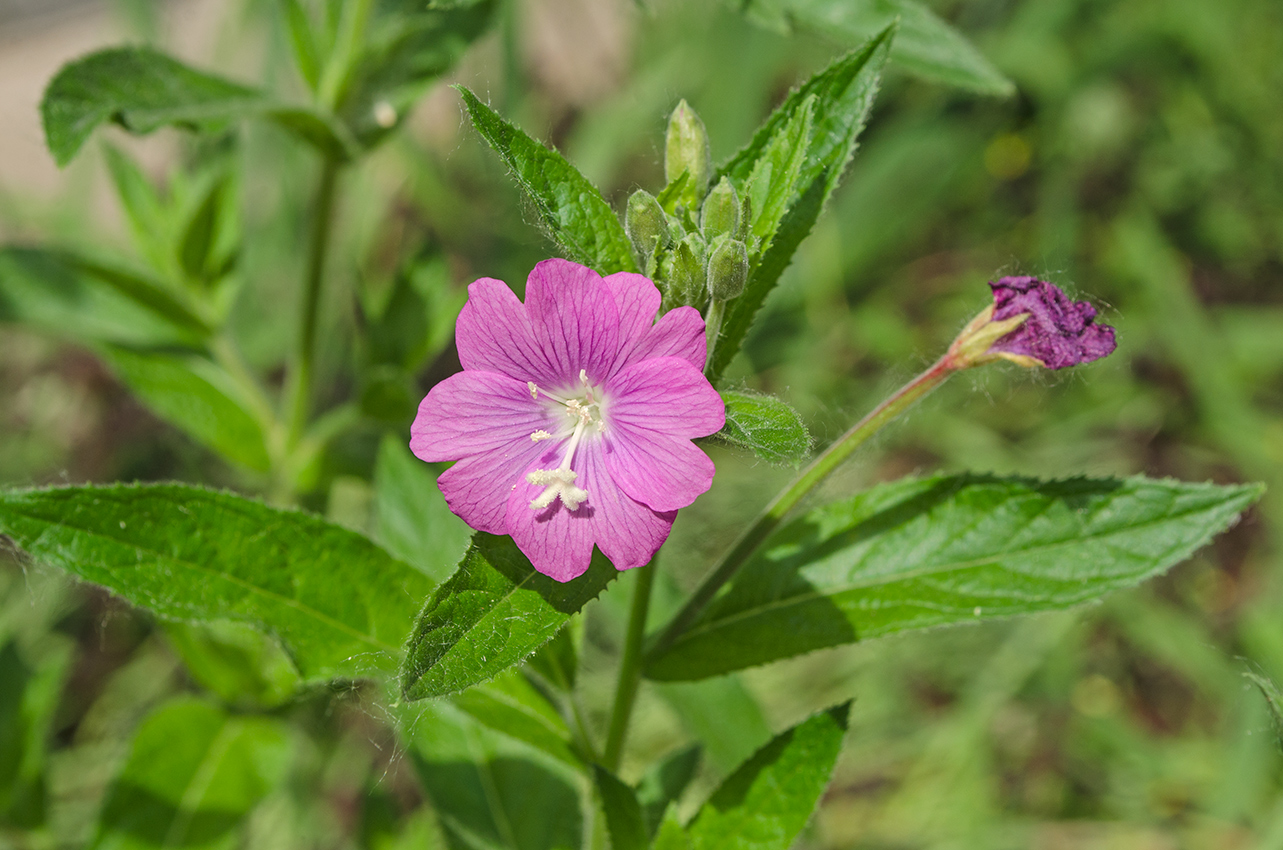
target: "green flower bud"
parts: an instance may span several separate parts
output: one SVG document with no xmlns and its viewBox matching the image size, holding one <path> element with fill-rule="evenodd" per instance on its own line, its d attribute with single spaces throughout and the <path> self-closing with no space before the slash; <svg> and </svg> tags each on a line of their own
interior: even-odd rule
<svg viewBox="0 0 1283 850">
<path fill-rule="evenodd" d="M 697 305 L 703 300 L 705 281 L 705 244 L 696 234 L 689 234 L 678 243 L 670 255 L 671 261 L 668 265 L 668 295 L 665 301 L 668 306 Z"/>
<path fill-rule="evenodd" d="M 668 247 L 671 243 L 671 234 L 667 216 L 656 199 L 644 190 L 638 190 L 628 200 L 625 216 L 625 230 L 635 250 L 640 257 L 644 265 L 659 247 Z"/>
<path fill-rule="evenodd" d="M 688 173 L 689 177 L 681 195 L 681 202 L 693 210 L 706 193 L 712 167 L 708 136 L 703 122 L 683 99 L 671 114 L 668 126 L 665 153 L 665 177 L 670 184 L 684 173 Z"/>
<path fill-rule="evenodd" d="M 701 214 L 701 229 L 705 238 L 711 240 L 722 235 L 736 235 L 739 225 L 740 206 L 738 194 L 728 178 L 723 177 L 707 196 L 704 202 Z"/>
<path fill-rule="evenodd" d="M 707 285 L 709 293 L 714 301 L 727 301 L 737 297 L 743 292 L 746 284 L 749 268 L 747 249 L 743 241 L 731 238 L 723 237 L 714 245 L 707 269 Z"/>
</svg>

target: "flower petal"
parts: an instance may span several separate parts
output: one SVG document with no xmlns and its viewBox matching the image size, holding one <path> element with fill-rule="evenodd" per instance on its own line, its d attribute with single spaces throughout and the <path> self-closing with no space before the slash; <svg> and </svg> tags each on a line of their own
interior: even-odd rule
<svg viewBox="0 0 1283 850">
<path fill-rule="evenodd" d="M 680 357 L 702 372 L 704 368 L 707 354 L 705 326 L 704 320 L 695 308 L 683 306 L 674 309 L 663 315 L 629 355 L 629 362 L 655 357 L 670 356 Z"/>
<path fill-rule="evenodd" d="M 526 306 L 536 342 L 543 351 L 555 374 L 544 388 L 552 391 L 577 385 L 580 371 L 585 369 L 591 382 L 600 383 L 608 377 L 619 350 L 619 314 L 610 291 L 597 273 L 586 267 L 562 259 L 550 259 L 537 264 L 529 275 L 526 293 Z"/>
<path fill-rule="evenodd" d="M 496 372 L 484 371 L 465 371 L 451 376 L 437 384 L 421 402 L 411 429 L 410 447 L 414 454 L 424 461 L 454 461 L 479 452 L 505 451 L 510 447 L 523 447 L 531 443 L 531 434 L 538 430 L 554 431 L 557 427 L 548 408 L 534 400 L 526 383 Z"/>
<path fill-rule="evenodd" d="M 710 488 L 716 469 L 711 459 L 688 439 L 631 426 L 615 420 L 611 424 L 610 432 L 604 440 L 604 462 L 612 480 L 630 497 L 657 511 L 672 511 L 689 505 Z"/>
<path fill-rule="evenodd" d="M 693 438 L 710 435 L 721 429 L 725 422 L 725 405 L 701 371 L 680 357 L 664 356 L 634 362 L 619 373 L 604 389 L 609 402 L 606 409 L 607 431 L 618 422 L 636 428 L 644 429 L 675 437 Z"/>
<path fill-rule="evenodd" d="M 630 498 L 614 484 L 602 461 L 599 447 L 587 447 L 577 455 L 576 467 L 579 477 L 576 483 L 588 492 L 588 499 L 574 511 L 568 511 L 560 500 L 540 512 L 528 506 L 543 488 L 524 482 L 511 493 L 508 503 L 507 531 L 539 572 L 564 582 L 579 576 L 589 568 L 594 542 L 618 570 L 628 569 L 648 563 L 669 534 L 677 512 L 656 512 Z M 540 467 L 532 464 L 527 471 Z"/>
<path fill-rule="evenodd" d="M 517 444 L 504 451 L 498 451 L 466 457 L 441 474 L 437 483 L 451 511 L 473 528 L 495 534 L 506 534 L 508 504 L 515 487 L 525 484 L 524 477 L 527 470 L 558 463 L 555 456 L 550 457 L 547 444 L 535 444 L 527 440 L 525 444 Z"/>
<path fill-rule="evenodd" d="M 655 317 L 661 305 L 662 296 L 652 281 L 640 274 L 621 272 L 602 278 L 615 301 L 619 317 L 619 352 L 611 374 L 632 361 L 631 352 L 651 331 L 655 323 Z"/>
<path fill-rule="evenodd" d="M 1030 316 L 1020 327 L 995 342 L 988 351 L 995 354 L 1010 354 L 1033 359 L 1050 369 L 1058 369 L 1093 361 L 1111 353 L 1116 349 L 1115 332 L 1111 326 L 1095 323 L 1096 310 L 1086 301 L 1072 301 L 1058 286 L 1032 277 L 1004 277 L 990 286 L 994 295 L 993 321 L 1004 320 L 1026 312 Z"/>
<path fill-rule="evenodd" d="M 456 322 L 456 339 L 460 361 L 465 370 L 482 370 L 501 373 L 522 381 L 548 382 L 561 379 L 543 348 L 538 344 L 526 308 L 506 283 L 495 279 L 482 278 L 469 285 L 469 297 Z"/>
</svg>

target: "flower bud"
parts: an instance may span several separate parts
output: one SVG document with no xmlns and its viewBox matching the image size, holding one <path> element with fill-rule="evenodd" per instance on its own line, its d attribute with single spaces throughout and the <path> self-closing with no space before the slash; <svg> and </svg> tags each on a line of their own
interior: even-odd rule
<svg viewBox="0 0 1283 850">
<path fill-rule="evenodd" d="M 722 235 L 736 235 L 739 225 L 740 204 L 737 192 L 727 177 L 723 177 L 707 196 L 704 202 L 701 214 L 701 229 L 705 238 L 711 240 Z"/>
<path fill-rule="evenodd" d="M 667 217 L 657 199 L 644 190 L 638 190 L 629 198 L 625 215 L 625 230 L 636 252 L 641 258 L 644 265 L 659 247 L 666 247 L 671 244 L 671 236 Z"/>
<path fill-rule="evenodd" d="M 695 234 L 689 234 L 678 243 L 671 253 L 668 268 L 668 296 L 665 300 L 667 306 L 698 305 L 703 299 L 703 291 L 705 284 L 705 247 L 701 239 Z"/>
<path fill-rule="evenodd" d="M 710 295 L 714 301 L 726 301 L 738 297 L 745 289 L 749 268 L 747 250 L 745 244 L 737 239 L 722 237 L 714 246 L 707 270 L 707 285 Z"/>
<path fill-rule="evenodd" d="M 668 125 L 665 152 L 665 178 L 671 184 L 686 172 L 689 176 L 680 198 L 687 208 L 693 210 L 706 193 L 711 169 L 711 156 L 707 132 L 702 121 L 683 99 L 671 114 Z"/>
</svg>

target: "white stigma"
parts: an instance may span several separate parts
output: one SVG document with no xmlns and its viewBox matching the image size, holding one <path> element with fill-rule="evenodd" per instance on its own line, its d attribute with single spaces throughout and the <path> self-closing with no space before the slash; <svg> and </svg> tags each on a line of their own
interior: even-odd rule
<svg viewBox="0 0 1283 850">
<path fill-rule="evenodd" d="M 605 424 L 600 405 L 587 378 L 586 370 L 581 369 L 579 375 L 583 390 L 582 398 L 562 398 L 539 388 L 532 382 L 528 383 L 533 398 L 538 398 L 540 391 L 546 397 L 564 406 L 567 415 L 576 421 L 574 430 L 564 449 L 561 463 L 555 470 L 537 469 L 527 474 L 526 481 L 545 489 L 528 504 L 532 510 L 544 510 L 560 497 L 567 510 L 574 511 L 589 497 L 587 491 L 576 485 L 578 475 L 571 467 L 575 453 L 589 424 L 593 424 L 598 433 L 604 432 Z M 531 440 L 536 442 L 553 438 L 553 434 L 541 429 L 530 434 Z"/>
</svg>

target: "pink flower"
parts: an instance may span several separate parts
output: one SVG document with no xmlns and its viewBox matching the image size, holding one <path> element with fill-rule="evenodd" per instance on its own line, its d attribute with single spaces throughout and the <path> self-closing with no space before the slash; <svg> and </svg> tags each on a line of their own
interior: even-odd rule
<svg viewBox="0 0 1283 850">
<path fill-rule="evenodd" d="M 677 510 L 690 504 L 711 485 L 715 465 L 690 439 L 713 434 L 724 425 L 724 404 L 702 373 L 706 354 L 704 322 L 696 310 L 680 306 L 655 321 L 662 297 L 652 282 L 639 274 L 619 273 L 603 278 L 587 267 L 557 258 L 540 262 L 528 277 L 525 305 L 502 281 L 482 278 L 469 286 L 469 299 L 457 321 L 456 338 L 463 371 L 437 384 L 422 402 L 411 430 L 411 450 L 424 461 L 458 461 L 437 481 L 452 511 L 474 528 L 494 534 L 509 534 L 538 571 L 563 583 L 582 574 L 589 566 L 594 543 L 619 570 L 645 565 L 668 536 Z"/>
<path fill-rule="evenodd" d="M 1057 286 L 1028 276 L 1003 278 L 990 284 L 994 297 L 992 320 L 998 323 L 1026 313 L 1027 319 L 1014 330 L 996 341 L 989 349 L 989 353 L 1024 365 L 1060 369 L 1096 360 L 1113 352 L 1116 348 L 1115 333 L 1111 326 L 1095 323 L 1096 310 L 1086 301 L 1073 301 Z"/>
</svg>

